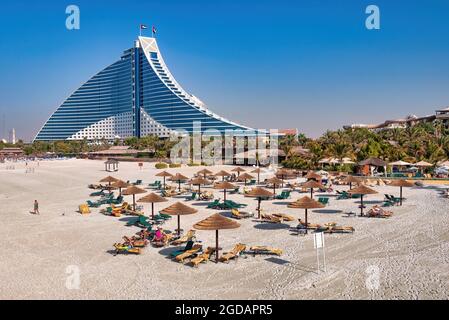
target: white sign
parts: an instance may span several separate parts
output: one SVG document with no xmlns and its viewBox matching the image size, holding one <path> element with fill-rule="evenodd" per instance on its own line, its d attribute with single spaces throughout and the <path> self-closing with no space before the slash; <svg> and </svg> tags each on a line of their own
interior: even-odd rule
<svg viewBox="0 0 449 320">
<path fill-rule="evenodd" d="M 317 249 L 324 248 L 324 233 L 322 232 L 318 233 L 314 233 L 314 248 Z"/>
</svg>

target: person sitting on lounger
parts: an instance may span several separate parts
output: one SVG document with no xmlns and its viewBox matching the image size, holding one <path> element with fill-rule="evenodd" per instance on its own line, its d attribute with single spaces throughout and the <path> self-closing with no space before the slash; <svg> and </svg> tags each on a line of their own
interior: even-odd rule
<svg viewBox="0 0 449 320">
<path fill-rule="evenodd" d="M 158 242 L 163 242 L 166 237 L 166 235 L 163 231 L 161 227 L 158 227 L 157 231 L 156 231 L 154 236 L 153 241 Z"/>
</svg>

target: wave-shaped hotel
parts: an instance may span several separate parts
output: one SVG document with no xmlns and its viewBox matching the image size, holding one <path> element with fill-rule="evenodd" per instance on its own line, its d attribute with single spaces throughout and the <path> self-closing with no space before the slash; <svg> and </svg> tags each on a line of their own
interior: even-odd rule
<svg viewBox="0 0 449 320">
<path fill-rule="evenodd" d="M 201 100 L 185 91 L 174 78 L 165 64 L 154 37 L 140 37 L 135 42 L 134 47 L 125 51 L 119 60 L 98 73 L 76 90 L 50 117 L 34 139 L 38 141 L 73 140 L 89 139 L 87 140 L 125 138 L 134 136 L 139 137 L 150 135 L 156 135 L 160 137 L 168 137 L 172 131 L 193 133 L 196 128 L 195 123 L 200 122 L 202 132 L 213 129 L 217 132 L 224 134 L 226 130 L 236 130 L 246 132 L 253 129 L 228 120 L 210 111 Z"/>
</svg>

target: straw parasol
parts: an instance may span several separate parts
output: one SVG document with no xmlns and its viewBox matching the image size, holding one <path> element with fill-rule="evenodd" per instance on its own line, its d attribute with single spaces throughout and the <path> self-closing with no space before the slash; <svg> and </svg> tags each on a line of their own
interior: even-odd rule
<svg viewBox="0 0 449 320">
<path fill-rule="evenodd" d="M 306 196 L 304 196 L 304 197 L 294 202 L 292 202 L 287 206 L 290 208 L 301 209 L 305 209 L 305 218 L 306 232 L 307 234 L 308 218 L 308 209 L 312 209 L 323 208 L 324 206 L 323 204 L 313 199 Z"/>
<path fill-rule="evenodd" d="M 246 187 L 247 184 L 247 180 L 252 179 L 255 177 L 245 172 L 243 174 L 239 175 L 238 180 L 239 181 L 243 181 Z"/>
<path fill-rule="evenodd" d="M 218 234 L 218 230 L 233 229 L 239 228 L 240 224 L 217 213 L 195 224 L 193 227 L 198 230 L 216 230 L 216 263 L 218 263 L 219 257 L 219 247 Z"/>
<path fill-rule="evenodd" d="M 411 163 L 400 160 L 399 161 L 391 162 L 387 165 L 392 166 L 408 166 L 412 165 Z"/>
<path fill-rule="evenodd" d="M 147 203 L 151 203 L 152 205 L 152 219 L 154 219 L 154 203 L 167 202 L 168 200 L 154 193 L 151 193 L 147 195 L 138 200 L 137 202 Z"/>
<path fill-rule="evenodd" d="M 321 175 L 318 174 L 312 171 L 311 171 L 304 177 L 308 180 L 313 180 L 317 181 L 317 182 L 322 180 L 322 179 Z"/>
<path fill-rule="evenodd" d="M 272 184 L 273 186 L 273 193 L 276 194 L 276 185 L 280 185 L 282 186 L 284 182 L 284 181 L 280 179 L 275 176 L 276 177 L 273 177 L 267 180 L 268 185 L 269 184 Z"/>
<path fill-rule="evenodd" d="M 201 193 L 201 185 L 207 185 L 212 183 L 208 180 L 202 177 L 198 177 L 189 181 L 189 183 L 193 185 L 197 185 L 198 187 L 198 193 Z"/>
<path fill-rule="evenodd" d="M 138 194 L 142 194 L 147 192 L 146 190 L 139 188 L 135 186 L 131 186 L 127 188 L 121 193 L 124 195 L 132 195 L 133 197 L 133 209 L 136 210 L 136 206 L 135 195 Z"/>
<path fill-rule="evenodd" d="M 402 198 L 403 200 L 402 193 L 402 188 L 405 187 L 413 187 L 414 185 L 414 184 L 408 181 L 403 179 L 398 179 L 400 180 L 394 180 L 388 185 L 392 186 L 396 186 L 400 187 L 400 204 L 402 207 Z"/>
<path fill-rule="evenodd" d="M 226 201 L 226 191 L 229 190 L 233 190 L 237 188 L 237 186 L 233 184 L 226 181 L 221 182 L 217 183 L 214 185 L 214 189 L 224 190 L 224 201 Z"/>
<path fill-rule="evenodd" d="M 118 188 L 119 190 L 119 195 L 123 194 L 122 193 L 121 189 L 124 188 L 130 187 L 129 186 L 129 184 L 121 180 L 117 180 L 119 181 L 114 182 L 111 186 L 115 188 Z"/>
<path fill-rule="evenodd" d="M 166 177 L 173 177 L 173 175 L 166 171 L 163 171 L 155 175 L 155 176 L 159 177 L 163 177 L 163 187 L 165 190 L 166 181 Z"/>
<path fill-rule="evenodd" d="M 302 184 L 302 187 L 305 188 L 310 189 L 311 195 L 310 193 L 310 198 L 313 198 L 313 189 L 315 188 L 324 189 L 325 187 L 320 183 L 314 180 L 310 180 Z"/>
<path fill-rule="evenodd" d="M 282 168 L 283 169 L 279 169 L 276 173 L 275 175 L 278 176 L 280 176 L 283 181 L 286 175 L 287 177 L 288 175 L 289 174 L 287 170 Z"/>
<path fill-rule="evenodd" d="M 120 180 L 111 176 L 108 176 L 104 178 L 99 181 L 100 182 L 107 182 L 110 186 L 111 184 L 111 183 L 119 181 Z"/>
<path fill-rule="evenodd" d="M 176 202 L 176 203 L 160 211 L 161 213 L 169 215 L 176 215 L 177 217 L 178 229 L 177 228 L 178 234 L 179 236 L 181 231 L 180 226 L 180 216 L 183 215 L 188 215 L 193 214 L 198 212 L 198 210 L 194 208 L 188 206 L 180 202 Z"/>
<path fill-rule="evenodd" d="M 203 175 L 204 178 L 206 178 L 206 176 L 212 174 L 213 172 L 205 168 L 197 172 L 197 174 L 202 175 Z"/>
<path fill-rule="evenodd" d="M 347 176 L 344 180 L 345 183 L 349 184 L 351 190 L 352 188 L 352 183 L 361 183 L 361 179 L 355 177 L 350 175 L 351 176 Z"/>
<path fill-rule="evenodd" d="M 257 209 L 258 213 L 258 217 L 260 220 L 261 203 L 262 199 L 275 196 L 274 195 L 274 194 L 268 190 L 264 188 L 259 187 L 253 188 L 249 193 L 245 194 L 245 197 L 252 197 L 257 198 L 258 202 L 258 205 Z"/>
<path fill-rule="evenodd" d="M 223 170 L 220 171 L 214 174 L 216 176 L 220 176 L 222 177 L 222 181 L 224 181 L 224 177 L 230 176 L 231 174 Z"/>
<path fill-rule="evenodd" d="M 420 161 L 416 163 L 415 162 L 414 166 L 421 167 L 430 167 L 434 165 L 430 163 L 425 161 Z"/>
<path fill-rule="evenodd" d="M 364 195 L 373 194 L 377 194 L 378 192 L 364 185 L 359 185 L 359 186 L 355 188 L 348 191 L 351 194 L 357 194 L 361 196 L 361 204 L 360 209 L 361 207 L 361 214 L 359 215 L 363 216 L 363 197 Z"/>
<path fill-rule="evenodd" d="M 260 173 L 263 173 L 263 170 L 259 167 L 254 170 L 250 172 L 253 173 L 257 173 L 257 183 L 260 184 Z"/>
<path fill-rule="evenodd" d="M 241 168 L 242 167 L 237 167 L 233 169 L 232 168 L 231 172 L 237 172 L 239 178 L 241 172 L 245 172 L 245 169 Z"/>
<path fill-rule="evenodd" d="M 179 173 L 176 173 L 175 175 L 171 177 L 171 180 L 174 181 L 178 182 L 179 186 L 179 191 L 181 191 L 181 182 L 184 181 L 188 180 L 188 177 L 185 176 Z"/>
</svg>

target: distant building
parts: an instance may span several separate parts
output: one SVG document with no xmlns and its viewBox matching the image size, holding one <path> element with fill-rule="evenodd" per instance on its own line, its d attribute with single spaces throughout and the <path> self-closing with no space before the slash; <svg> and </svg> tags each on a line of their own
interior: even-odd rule
<svg viewBox="0 0 449 320">
<path fill-rule="evenodd" d="M 156 135 L 160 137 L 168 137 L 171 132 L 192 133 L 196 128 L 195 124 L 201 122 L 201 132 L 208 130 L 208 134 L 224 134 L 226 130 L 251 131 L 252 129 L 224 118 L 209 110 L 203 102 L 193 95 L 184 90 L 172 75 L 164 61 L 155 38 L 151 37 L 139 37 L 134 43 L 133 47 L 125 51 L 119 60 L 99 72 L 75 91 L 50 117 L 35 137 L 34 141 L 79 140 L 87 139 L 91 140 L 104 139 L 113 140 L 118 137 L 122 139 L 129 137 L 142 137 L 150 135 Z"/>
<path fill-rule="evenodd" d="M 9 142 L 12 144 L 16 144 L 16 135 L 15 128 L 13 128 L 10 132 L 9 138 Z"/>
<path fill-rule="evenodd" d="M 13 148 L 7 147 L 9 148 L 4 148 L 0 150 L 0 158 L 4 159 L 7 158 L 18 158 L 24 156 L 24 151 L 20 148 Z"/>
<path fill-rule="evenodd" d="M 342 127 L 345 129 L 349 129 L 364 128 L 372 130 L 380 130 L 400 128 L 404 128 L 408 127 L 413 126 L 419 123 L 430 122 L 437 120 L 441 120 L 447 125 L 449 125 L 449 106 L 448 108 L 437 110 L 435 111 L 435 115 L 429 115 L 421 117 L 417 117 L 416 115 L 410 115 L 403 119 L 387 120 L 385 122 L 378 124 L 356 124 L 346 125 Z"/>
</svg>

